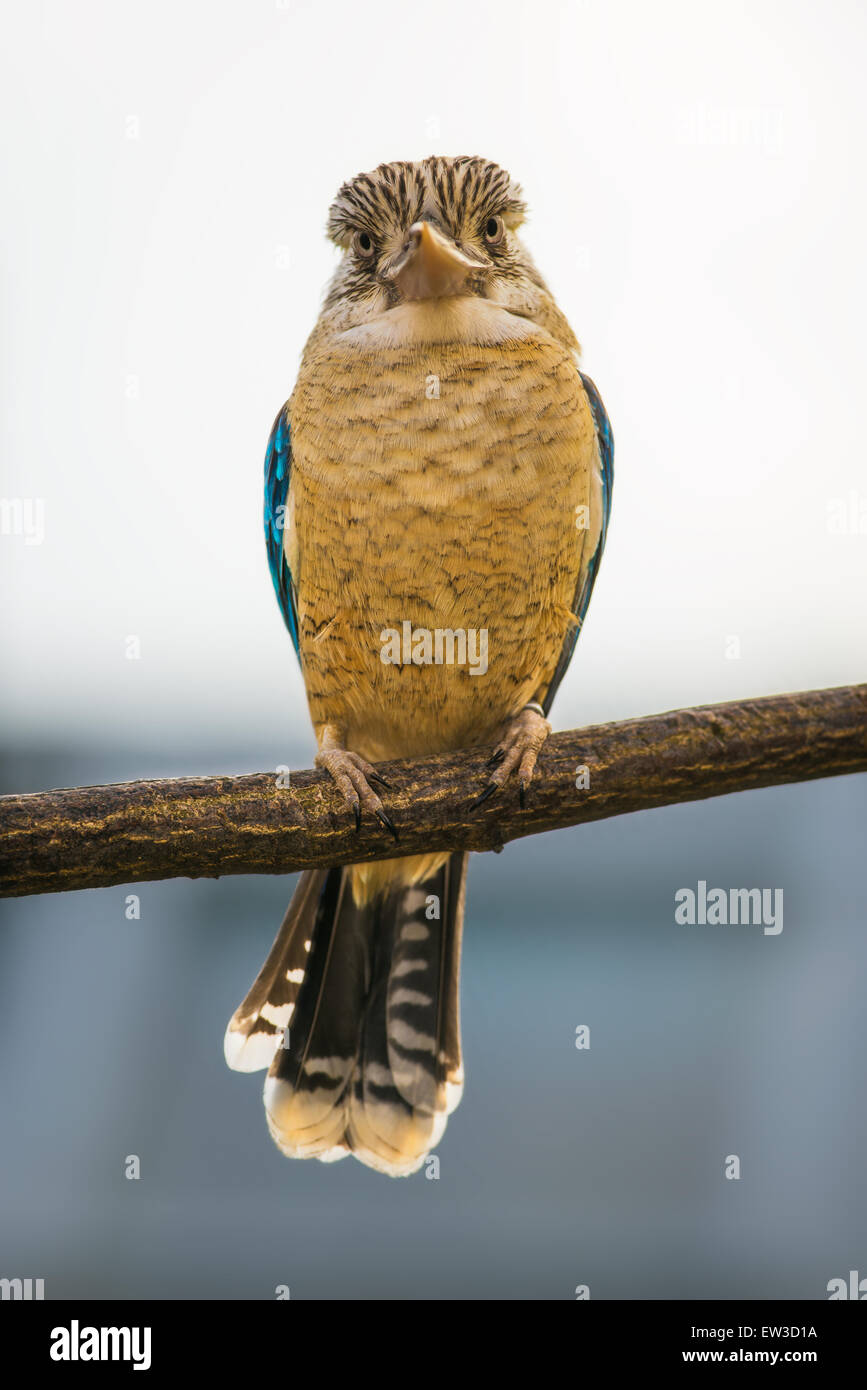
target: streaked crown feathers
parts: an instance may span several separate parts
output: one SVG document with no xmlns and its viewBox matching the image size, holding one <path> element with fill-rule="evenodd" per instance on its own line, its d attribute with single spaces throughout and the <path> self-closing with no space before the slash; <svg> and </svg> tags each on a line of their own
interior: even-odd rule
<svg viewBox="0 0 867 1390">
<path fill-rule="evenodd" d="M 443 230 L 456 239 L 470 230 L 480 231 L 489 218 L 500 215 L 509 229 L 518 229 L 527 211 L 520 187 L 502 167 L 477 156 L 431 157 L 419 162 L 383 163 L 370 173 L 362 173 L 342 185 L 330 210 L 327 227 L 329 237 L 338 245 L 347 247 L 355 230 L 366 230 L 372 236 L 404 229 L 425 216 L 441 225 Z"/>
</svg>

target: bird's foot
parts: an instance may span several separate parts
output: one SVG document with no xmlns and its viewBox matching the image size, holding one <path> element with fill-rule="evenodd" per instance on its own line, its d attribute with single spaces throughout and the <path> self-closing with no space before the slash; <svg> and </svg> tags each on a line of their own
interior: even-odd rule
<svg viewBox="0 0 867 1390">
<path fill-rule="evenodd" d="M 526 791 L 532 779 L 539 752 L 553 727 L 536 706 L 527 706 L 503 726 L 500 739 L 486 765 L 493 770 L 483 791 L 470 803 L 471 807 L 479 806 L 500 790 L 516 769 L 520 804 L 523 809 L 526 802 Z"/>
<path fill-rule="evenodd" d="M 377 769 L 359 755 L 341 748 L 332 747 L 319 751 L 314 760 L 315 765 L 326 770 L 345 799 L 354 816 L 356 832 L 360 829 L 363 808 L 371 814 L 398 840 L 398 831 L 386 812 L 378 795 L 372 790 L 371 782 L 390 789 L 390 785 Z"/>
</svg>

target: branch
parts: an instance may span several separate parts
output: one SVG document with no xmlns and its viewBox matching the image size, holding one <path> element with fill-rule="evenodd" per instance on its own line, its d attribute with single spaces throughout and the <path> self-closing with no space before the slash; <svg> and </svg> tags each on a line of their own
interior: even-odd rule
<svg viewBox="0 0 867 1390">
<path fill-rule="evenodd" d="M 393 789 L 385 799 L 400 832 L 399 844 L 366 816 L 359 832 L 328 775 L 318 770 L 291 773 L 289 790 L 278 788 L 276 774 L 151 781 L 0 797 L 0 831 L 3 837 L 0 896 L 16 896 L 180 877 L 216 877 L 228 874 L 279 873 L 442 850 L 492 850 L 515 838 L 631 812 L 751 789 L 867 770 L 867 684 L 702 707 L 555 734 L 546 742 L 523 811 L 512 783 L 478 809 L 468 805 L 487 782 L 486 748 L 381 765 Z M 582 766 L 589 770 L 589 787 L 576 788 L 576 771 Z"/>
</svg>

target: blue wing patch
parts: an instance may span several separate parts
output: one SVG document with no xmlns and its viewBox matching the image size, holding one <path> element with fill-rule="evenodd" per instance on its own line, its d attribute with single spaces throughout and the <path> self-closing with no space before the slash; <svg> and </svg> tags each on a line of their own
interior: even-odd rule
<svg viewBox="0 0 867 1390">
<path fill-rule="evenodd" d="M 278 413 L 269 437 L 265 460 L 264 522 L 268 562 L 275 591 L 284 621 L 289 631 L 295 650 L 299 654 L 298 618 L 294 583 L 283 550 L 284 529 L 291 470 L 291 454 L 290 429 L 285 406 Z"/>
<path fill-rule="evenodd" d="M 578 623 L 569 629 L 549 689 L 542 705 L 547 716 L 557 690 L 572 657 L 590 601 L 605 543 L 610 512 L 613 483 L 613 435 L 606 411 L 593 381 L 585 374 L 579 373 L 590 405 L 595 427 L 602 468 L 602 518 L 599 542 L 589 562 L 580 573 L 572 608 Z"/>
</svg>

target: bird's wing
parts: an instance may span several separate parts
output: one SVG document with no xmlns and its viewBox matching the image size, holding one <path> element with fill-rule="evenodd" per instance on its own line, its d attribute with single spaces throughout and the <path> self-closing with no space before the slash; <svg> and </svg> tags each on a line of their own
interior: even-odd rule
<svg viewBox="0 0 867 1390">
<path fill-rule="evenodd" d="M 601 498 L 601 523 L 598 542 L 591 555 L 582 563 L 572 606 L 576 621 L 569 629 L 550 685 L 543 703 L 544 711 L 548 714 L 556 692 L 572 657 L 589 604 L 605 544 L 610 511 L 613 482 L 613 435 L 606 411 L 593 381 L 586 374 L 580 373 L 594 421 L 600 464 Z"/>
<path fill-rule="evenodd" d="M 289 419 L 285 404 L 276 417 L 267 444 L 264 473 L 264 526 L 269 566 L 278 602 L 295 649 L 299 653 L 298 618 L 295 587 L 286 557 L 283 544 L 288 510 L 288 496 L 292 462 Z"/>
</svg>

